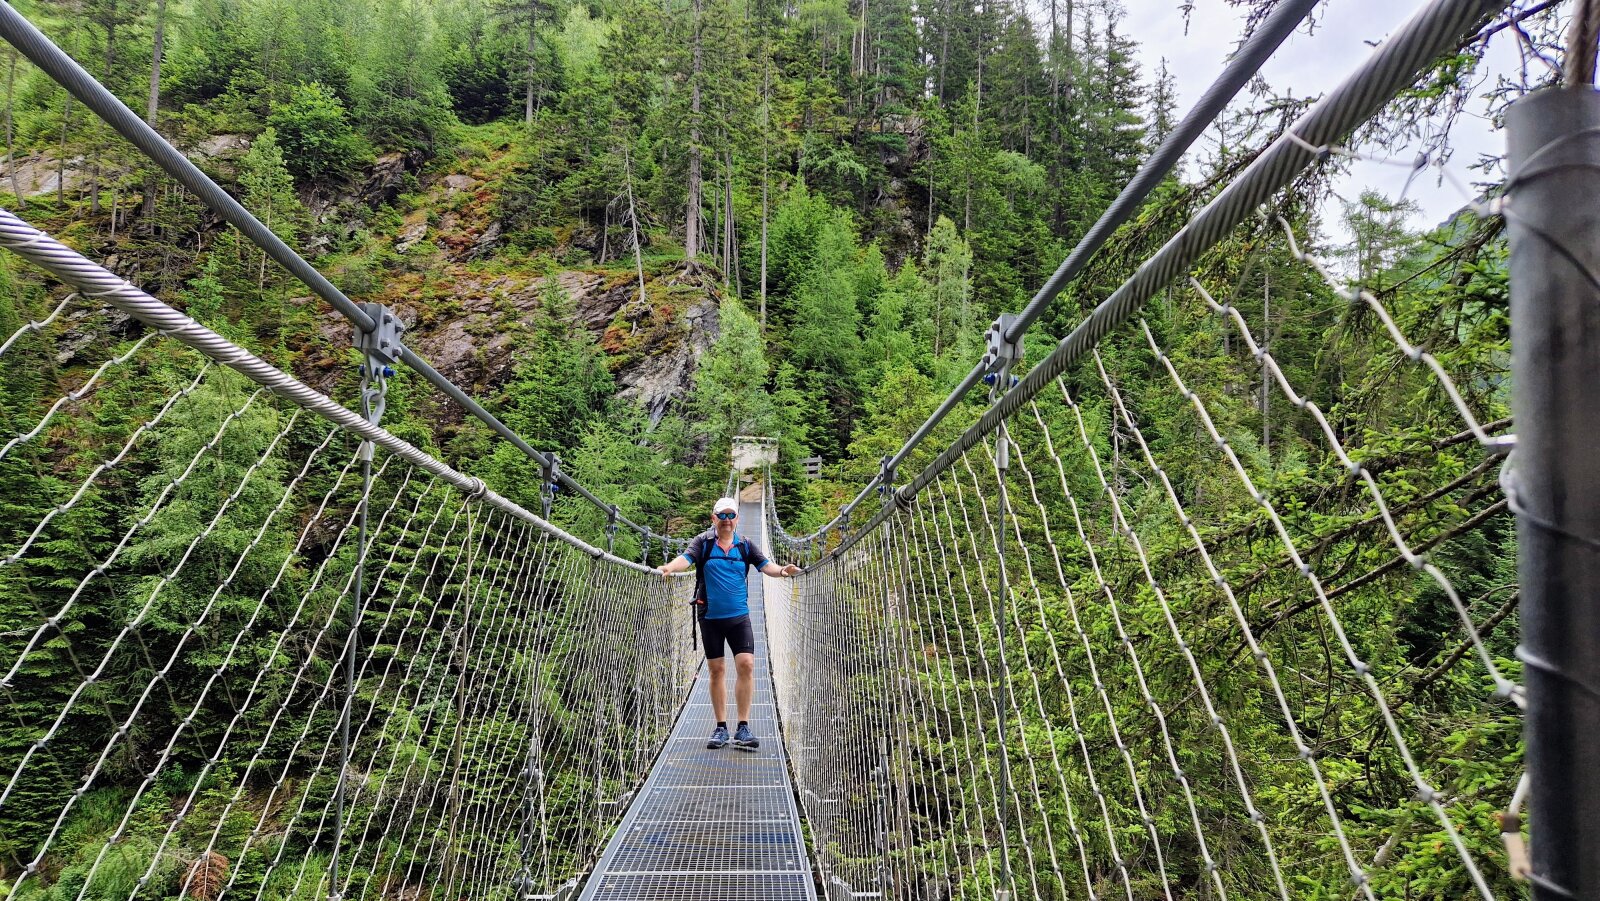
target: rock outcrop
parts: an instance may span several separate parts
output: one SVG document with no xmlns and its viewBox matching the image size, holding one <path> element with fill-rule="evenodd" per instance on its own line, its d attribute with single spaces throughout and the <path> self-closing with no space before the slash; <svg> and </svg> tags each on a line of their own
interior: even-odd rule
<svg viewBox="0 0 1600 901">
<path fill-rule="evenodd" d="M 550 276 L 486 275 L 463 271 L 453 273 L 448 284 L 422 283 L 418 276 L 405 276 L 389 302 L 407 325 L 406 344 L 452 381 L 478 397 L 490 397 L 511 377 L 519 360 L 521 340 L 552 280 L 575 301 L 575 318 L 596 337 L 605 352 L 621 398 L 639 403 L 654 424 L 691 389 L 699 360 L 720 335 L 720 288 L 712 276 L 701 268 L 677 265 L 647 278 L 647 303 L 640 302 L 637 276 L 594 270 L 566 270 Z M 331 311 L 324 317 L 324 333 L 334 346 L 348 346 L 351 339 L 348 323 Z M 320 388 L 331 387 L 333 372 L 303 374 Z"/>
</svg>

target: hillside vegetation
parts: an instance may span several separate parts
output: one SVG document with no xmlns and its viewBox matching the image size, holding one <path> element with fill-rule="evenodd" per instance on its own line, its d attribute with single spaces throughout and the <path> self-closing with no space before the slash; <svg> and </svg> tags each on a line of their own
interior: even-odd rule
<svg viewBox="0 0 1600 901">
<path fill-rule="evenodd" d="M 827 521 L 973 366 L 993 317 L 1022 306 L 1173 125 L 1172 75 L 1134 65 L 1135 26 L 1113 0 L 1061 0 L 1042 8 L 1009 0 L 798 0 L 30 0 L 14 4 L 356 300 L 392 304 L 410 325 L 409 344 L 587 486 L 657 532 L 688 535 L 721 489 L 734 434 L 777 435 L 776 497 L 785 527 L 798 535 Z M 1408 360 L 1369 306 L 1350 299 L 1289 253 L 1284 229 L 1382 301 L 1402 330 L 1444 362 L 1480 421 L 1507 429 L 1507 287 L 1501 226 L 1464 212 L 1425 234 L 1411 228 L 1412 206 L 1373 194 L 1331 203 L 1322 170 L 1208 254 L 1195 273 L 1220 301 L 1235 305 L 1349 450 L 1376 472 L 1401 531 L 1447 566 L 1502 666 L 1514 676 L 1514 537 L 1495 476 L 1434 377 Z M 1236 328 L 1180 283 L 1147 311 L 1151 334 L 1210 402 L 1218 427 L 1287 510 L 1420 723 L 1475 850 L 1498 857 L 1492 814 L 1508 799 L 1520 755 L 1515 713 L 1486 701 L 1485 677 L 1461 651 L 1449 599 L 1401 563 L 1358 483 L 1330 452 L 1317 423 L 1280 397 Z M 346 323 L 11 50 L 4 48 L 6 163 L 0 203 L 233 339 L 353 406 L 358 362 Z M 1351 834 L 1374 849 L 1394 834 L 1406 865 L 1382 872 L 1382 897 L 1459 897 L 1471 888 L 1419 810 L 1393 753 L 1374 750 L 1378 713 L 1334 693 L 1333 661 L 1266 521 L 1210 451 L 1210 440 L 1135 327 L 1108 338 L 1101 359 L 1249 608 L 1303 671 L 1291 692 L 1322 746 Z M 0 548 L 13 548 L 194 371 L 171 354 L 144 352 L 49 432 L 0 461 Z M 1170 178 L 1027 337 L 1034 361 L 1308 104 L 1259 87 L 1209 135 L 1187 176 Z M 2 698 L 19 714 L 0 721 L 0 768 L 8 775 L 72 688 L 77 657 L 112 640 L 129 590 L 154 576 L 205 518 L 199 498 L 130 552 L 128 573 L 95 586 L 82 606 L 96 614 L 32 652 Z M 50 615 L 161 483 L 160 467 L 119 473 L 49 528 L 28 567 L 0 569 L 0 644 L 9 663 L 34 623 Z M 19 343 L 0 383 L 0 417 L 9 438 L 144 332 L 124 316 L 78 311 L 55 334 Z M 132 738 L 19 897 L 124 899 L 145 863 L 137 849 L 83 881 L 153 752 Z M 524 456 L 404 372 L 394 381 L 385 426 L 537 510 L 540 475 Z M 0 888 L 20 876 L 109 723 L 84 713 L 0 812 Z M 1149 517 L 1159 489 L 1092 365 L 1064 380 L 1094 421 L 1083 437 L 1100 449 L 1129 508 Z M 1403 135 L 1473 92 L 1474 44 L 1442 62 L 1371 130 L 1374 141 Z M 68 292 L 12 257 L 0 254 L 0 335 L 47 314 Z M 246 388 L 214 380 L 157 434 L 174 455 L 202 440 Z M 141 804 L 134 839 L 161 834 L 167 810 L 197 792 L 197 756 L 168 769 Z M 1263 767 L 1260 792 L 1284 823 L 1323 810 L 1299 778 Z M 149 897 L 175 892 L 208 836 L 182 832 Z M 1179 523 L 1153 519 L 1152 550 L 1203 583 Z M 905 464 L 904 482 L 982 409 L 978 393 Z M 1280 727 L 1250 713 L 1234 740 L 1266 757 L 1283 752 Z M 599 511 L 560 496 L 555 519 L 592 540 L 604 526 Z M 1349 894 L 1335 862 L 1304 875 L 1307 896 Z M 186 623 L 205 586 L 174 592 L 162 622 Z M 197 651 L 171 678 L 199 683 L 215 663 Z M 1062 474 L 1090 498 L 1102 490 L 1081 459 Z M 217 461 L 219 480 L 263 451 L 252 443 Z M 1242 652 L 1222 639 L 1202 651 L 1223 670 Z M 1078 434 L 1059 404 L 1044 414 L 1056 436 Z M 233 713 L 219 700 L 197 732 L 220 730 Z M 1320 834 L 1295 846 L 1306 855 L 1338 856 Z M 265 489 L 239 503 L 265 510 L 281 495 Z M 807 481 L 800 460 L 821 456 L 824 478 Z M 1017 439 L 1038 452 L 1042 436 L 1022 428 Z M 263 882 L 263 898 L 299 890 Z M 1121 557 L 1120 585 L 1140 584 Z M 618 554 L 641 551 L 624 532 Z M 1267 885 L 1258 867 L 1240 885 Z"/>
</svg>

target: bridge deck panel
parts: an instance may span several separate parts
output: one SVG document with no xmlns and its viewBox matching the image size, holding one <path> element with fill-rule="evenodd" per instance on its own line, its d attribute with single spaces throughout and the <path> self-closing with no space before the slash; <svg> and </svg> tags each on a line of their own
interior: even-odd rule
<svg viewBox="0 0 1600 901">
<path fill-rule="evenodd" d="M 756 638 L 756 687 L 750 722 L 762 744 L 757 752 L 704 748 L 715 722 L 704 685 L 706 670 L 702 667 L 691 695 L 650 775 L 608 845 L 582 893 L 581 899 L 660 901 L 814 901 L 816 894 L 776 720 L 767 654 L 762 579 L 753 573 L 749 591 Z M 752 535 L 764 535 L 760 503 L 741 504 L 741 522 Z M 728 716 L 736 721 L 730 660 Z"/>
</svg>

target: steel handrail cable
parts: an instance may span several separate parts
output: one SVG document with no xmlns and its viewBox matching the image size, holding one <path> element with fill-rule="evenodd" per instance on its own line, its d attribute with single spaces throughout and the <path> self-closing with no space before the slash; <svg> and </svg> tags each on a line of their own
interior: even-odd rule
<svg viewBox="0 0 1600 901">
<path fill-rule="evenodd" d="M 137 319 L 237 371 L 266 388 L 358 436 L 364 438 L 449 481 L 460 490 L 538 526 L 584 552 L 641 571 L 652 571 L 637 562 L 621 559 L 574 536 L 486 487 L 482 481 L 464 474 L 346 408 L 316 390 L 91 261 L 18 218 L 8 210 L 0 209 L 0 247 L 12 251 L 62 280 L 100 298 Z"/>
<path fill-rule="evenodd" d="M 296 252 L 67 54 L 10 4 L 0 2 L 0 36 L 203 202 L 352 323 L 359 332 L 370 333 L 378 326 L 371 316 Z M 399 354 L 400 360 L 541 466 L 550 466 L 551 458 L 535 449 L 470 396 L 434 369 L 424 358 L 402 345 Z M 557 481 L 609 515 L 614 508 L 564 472 L 556 472 Z M 618 521 L 648 538 L 657 533 L 619 514 Z"/>
<path fill-rule="evenodd" d="M 831 552 L 836 555 L 883 522 L 892 507 L 904 504 L 1042 390 L 1057 376 L 1075 365 L 1112 330 L 1130 320 L 1152 298 L 1269 199 L 1324 156 L 1318 149 L 1330 146 L 1378 113 L 1394 94 L 1413 82 L 1425 65 L 1475 32 L 1480 23 L 1508 5 L 1508 0 L 1433 0 L 1384 42 L 1356 71 L 1310 108 L 1244 170 L 1072 330 L 1014 387 L 1009 389 L 966 430 L 866 522 Z"/>
<path fill-rule="evenodd" d="M 1220 74 L 1135 173 L 1020 312 L 1007 324 L 1005 338 L 1012 342 L 1019 341 L 1065 287 L 1078 277 L 1117 229 L 1137 213 L 1152 191 L 1168 176 L 1203 133 L 1260 70 L 1267 60 L 1312 12 L 1318 0 L 1287 0 L 1279 3 L 1239 45 Z M 904 463 L 914 449 L 954 410 L 990 370 L 988 357 L 976 364 L 931 415 L 907 439 L 885 466 L 891 472 Z M 873 477 L 836 518 L 813 534 L 821 536 L 841 522 L 881 484 L 882 473 Z"/>
</svg>

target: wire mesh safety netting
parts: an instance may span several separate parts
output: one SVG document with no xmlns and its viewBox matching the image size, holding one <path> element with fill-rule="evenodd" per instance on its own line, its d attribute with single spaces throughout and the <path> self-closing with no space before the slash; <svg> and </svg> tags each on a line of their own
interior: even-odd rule
<svg viewBox="0 0 1600 901">
<path fill-rule="evenodd" d="M 73 296 L 33 324 L 13 324 L 0 358 L 6 438 L 0 460 L 6 511 L 0 526 L 0 771 L 0 855 L 19 862 L 4 897 L 390 897 L 446 892 L 452 897 L 520 897 L 553 893 L 589 865 L 619 814 L 617 800 L 644 778 L 693 677 L 685 587 L 574 540 L 392 436 L 376 442 L 364 565 L 358 567 L 362 438 L 230 369 L 245 352 L 206 356 L 90 296 Z M 77 387 L 51 398 L 56 383 Z"/>
<path fill-rule="evenodd" d="M 813 564 L 792 586 L 769 586 L 774 669 L 798 786 L 824 878 L 844 890 L 906 897 L 1105 897 L 1202 896 L 1517 897 L 1498 819 L 1522 776 L 1520 663 L 1514 658 L 1517 584 L 1513 521 L 1500 487 L 1508 417 L 1504 266 L 1498 223 L 1463 213 L 1440 245 L 1395 262 L 1383 284 L 1348 286 L 1283 219 L 1264 217 L 1216 245 L 1195 272 L 1003 421 L 1002 426 L 860 532 L 794 538 L 775 525 L 774 540 Z"/>
</svg>

